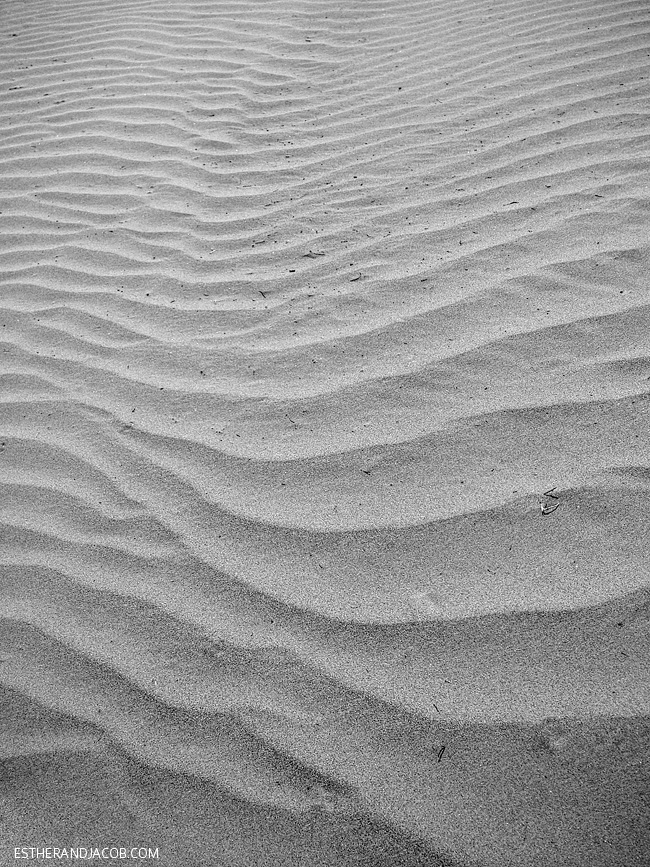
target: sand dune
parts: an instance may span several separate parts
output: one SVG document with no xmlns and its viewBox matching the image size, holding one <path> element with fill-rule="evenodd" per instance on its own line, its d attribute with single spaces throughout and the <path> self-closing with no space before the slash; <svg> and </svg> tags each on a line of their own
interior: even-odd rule
<svg viewBox="0 0 650 867">
<path fill-rule="evenodd" d="M 650 524 L 650 304 L 649 300 L 650 12 L 643 2 L 437 2 L 268 0 L 52 3 L 10 0 L 0 10 L 1 523 L 0 658 L 3 864 L 15 863 L 14 846 L 158 846 L 162 865 L 321 867 L 643 867 L 650 849 L 650 592 L 647 529 Z"/>
</svg>

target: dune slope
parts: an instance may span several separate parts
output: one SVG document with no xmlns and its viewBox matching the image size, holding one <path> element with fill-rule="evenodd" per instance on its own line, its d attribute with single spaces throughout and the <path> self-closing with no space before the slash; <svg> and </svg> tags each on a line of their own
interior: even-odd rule
<svg viewBox="0 0 650 867">
<path fill-rule="evenodd" d="M 650 847 L 650 579 L 646 534 L 650 521 L 650 107 L 650 8 L 640 0 L 511 1 L 331 0 L 68 0 L 7 0 L 0 9 L 0 468 L 0 729 L 2 864 L 14 864 L 14 846 L 157 846 L 162 865 L 242 867 L 644 867 Z"/>
</svg>

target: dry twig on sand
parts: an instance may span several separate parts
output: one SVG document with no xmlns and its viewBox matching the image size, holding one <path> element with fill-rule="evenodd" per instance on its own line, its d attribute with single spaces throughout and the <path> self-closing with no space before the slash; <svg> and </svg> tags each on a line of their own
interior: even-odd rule
<svg viewBox="0 0 650 867">
<path fill-rule="evenodd" d="M 548 515 L 553 513 L 559 506 L 559 496 L 553 493 L 556 489 L 556 485 L 548 490 L 544 491 L 540 500 L 540 508 L 542 515 Z M 544 500 L 544 496 L 558 502 L 553 503 L 549 503 Z"/>
</svg>

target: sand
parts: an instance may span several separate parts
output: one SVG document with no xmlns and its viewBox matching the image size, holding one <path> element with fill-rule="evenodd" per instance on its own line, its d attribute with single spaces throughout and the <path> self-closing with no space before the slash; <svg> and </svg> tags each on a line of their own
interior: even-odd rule
<svg viewBox="0 0 650 867">
<path fill-rule="evenodd" d="M 0 262 L 1 364 L 0 864 L 16 864 L 14 847 L 151 847 L 160 856 L 94 861 L 186 867 L 644 867 L 650 856 L 650 388 L 650 7 L 641 0 L 465 0 L 256 0 L 65 0 L 6 0 L 0 8 Z"/>
</svg>

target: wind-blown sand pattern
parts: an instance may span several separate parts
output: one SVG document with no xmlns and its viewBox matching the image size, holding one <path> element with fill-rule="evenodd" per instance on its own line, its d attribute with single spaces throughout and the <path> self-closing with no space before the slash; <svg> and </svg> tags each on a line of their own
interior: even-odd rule
<svg viewBox="0 0 650 867">
<path fill-rule="evenodd" d="M 648 539 L 650 520 L 650 6 L 641 0 L 412 2 L 306 0 L 6 1 L 0 7 L 0 264 L 2 324 L 1 521 L 2 863 L 14 864 L 14 846 L 159 846 L 161 865 L 225 867 L 644 866 L 650 847 L 650 595 Z"/>
</svg>

